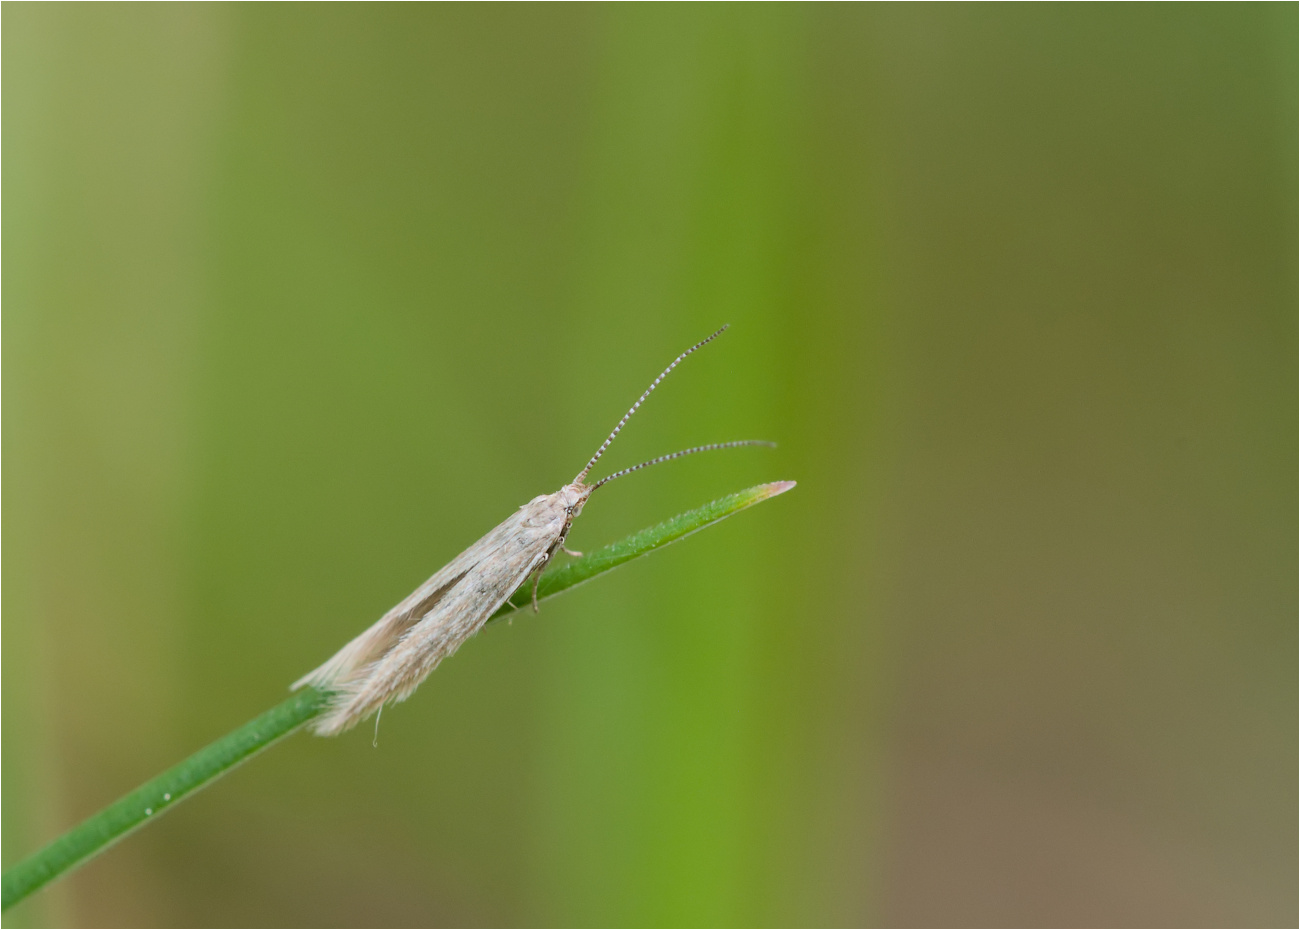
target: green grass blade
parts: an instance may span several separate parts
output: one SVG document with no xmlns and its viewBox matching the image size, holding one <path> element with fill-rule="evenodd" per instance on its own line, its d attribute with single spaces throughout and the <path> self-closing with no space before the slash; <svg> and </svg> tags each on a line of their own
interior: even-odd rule
<svg viewBox="0 0 1300 930">
<path fill-rule="evenodd" d="M 215 741 L 84 821 L 33 855 L 3 873 L 2 909 L 6 909 L 83 863 L 270 745 L 294 732 L 317 715 L 325 705 L 328 694 L 307 687 L 246 724 Z M 538 601 L 555 596 L 631 560 L 647 554 L 755 504 L 790 490 L 796 483 L 787 481 L 767 484 L 730 494 L 546 572 L 538 586 Z M 496 620 L 530 604 L 531 582 L 522 586 L 490 620 Z"/>
<path fill-rule="evenodd" d="M 794 481 L 781 481 L 757 486 L 727 495 L 703 506 L 682 514 L 546 572 L 538 584 L 538 602 L 568 590 L 633 559 L 641 557 L 762 501 L 781 494 L 795 486 Z M 531 604 L 531 581 L 519 588 L 488 621 L 495 621 Z"/>
<path fill-rule="evenodd" d="M 106 807 L 3 874 L 3 909 L 9 908 L 49 882 L 81 864 L 249 758 L 289 734 L 315 716 L 323 706 L 326 695 L 313 689 L 306 689 L 203 748 L 185 760 Z"/>
</svg>

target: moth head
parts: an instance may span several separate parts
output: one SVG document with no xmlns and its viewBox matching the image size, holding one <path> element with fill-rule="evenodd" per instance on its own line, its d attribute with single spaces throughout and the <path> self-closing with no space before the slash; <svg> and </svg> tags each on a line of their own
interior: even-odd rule
<svg viewBox="0 0 1300 930">
<path fill-rule="evenodd" d="M 580 514 L 594 487 L 583 484 L 578 481 L 562 488 L 558 493 L 559 498 L 564 507 L 566 515 L 570 520 Z"/>
</svg>

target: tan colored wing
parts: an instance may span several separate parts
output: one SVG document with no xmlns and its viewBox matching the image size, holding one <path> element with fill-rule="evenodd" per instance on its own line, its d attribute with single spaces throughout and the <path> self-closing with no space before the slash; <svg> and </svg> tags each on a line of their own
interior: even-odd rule
<svg viewBox="0 0 1300 930">
<path fill-rule="evenodd" d="M 334 735 L 355 725 L 388 702 L 404 700 L 438 664 L 481 628 L 486 621 L 543 561 L 563 530 L 564 518 L 548 496 L 531 502 L 447 566 L 314 673 L 300 681 L 335 692 L 328 709 L 312 726 L 319 735 Z"/>
<path fill-rule="evenodd" d="M 402 634 L 431 609 L 471 570 L 482 560 L 484 553 L 490 549 L 498 527 L 446 565 L 375 623 L 353 639 L 322 665 L 293 683 L 290 690 L 296 690 L 307 685 L 328 689 L 354 675 L 361 668 L 378 658 L 399 639 Z"/>
</svg>

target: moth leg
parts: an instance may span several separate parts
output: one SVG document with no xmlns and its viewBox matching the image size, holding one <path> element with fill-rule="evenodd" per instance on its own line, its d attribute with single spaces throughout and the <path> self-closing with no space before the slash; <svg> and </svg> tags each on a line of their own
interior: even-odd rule
<svg viewBox="0 0 1300 930">
<path fill-rule="evenodd" d="M 572 557 L 580 557 L 584 554 L 579 551 L 571 550 L 566 547 L 562 545 L 561 548 L 566 554 Z"/>
<path fill-rule="evenodd" d="M 539 612 L 538 601 L 538 587 L 542 573 L 549 562 L 551 557 L 551 552 L 548 552 L 534 571 L 531 595 L 532 608 L 535 614 Z"/>
</svg>

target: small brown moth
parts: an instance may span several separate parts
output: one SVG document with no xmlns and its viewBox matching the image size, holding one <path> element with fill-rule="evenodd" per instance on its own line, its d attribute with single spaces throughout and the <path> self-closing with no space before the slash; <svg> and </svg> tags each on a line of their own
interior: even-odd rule
<svg viewBox="0 0 1300 930">
<path fill-rule="evenodd" d="M 652 392 L 684 358 L 710 342 L 728 328 L 724 326 L 677 357 L 636 401 L 572 482 L 555 493 L 534 498 L 457 557 L 316 670 L 294 683 L 294 690 L 307 684 L 331 693 L 330 703 L 311 726 L 318 735 L 336 735 L 354 726 L 388 703 L 405 700 L 440 662 L 482 627 L 488 618 L 532 575 L 534 612 L 539 576 L 556 551 L 562 548 L 573 521 L 595 489 L 629 473 L 693 453 L 749 445 L 775 445 L 766 441 L 748 440 L 712 444 L 679 451 L 618 471 L 590 485 L 585 482 L 589 473 L 629 419 Z"/>
</svg>

